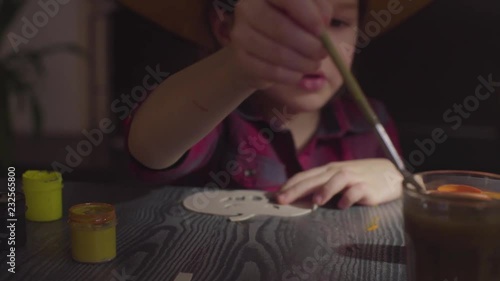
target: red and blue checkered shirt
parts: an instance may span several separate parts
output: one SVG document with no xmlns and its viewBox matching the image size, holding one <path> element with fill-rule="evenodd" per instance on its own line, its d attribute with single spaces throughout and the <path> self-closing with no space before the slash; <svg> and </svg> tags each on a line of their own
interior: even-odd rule
<svg viewBox="0 0 500 281">
<path fill-rule="evenodd" d="M 276 191 L 292 176 L 296 173 L 333 162 L 369 158 L 386 157 L 374 131 L 354 102 L 346 96 L 332 99 L 322 110 L 320 123 L 315 133 L 303 149 L 297 152 L 291 133 L 280 128 L 277 124 L 286 121 L 286 108 L 274 111 L 274 116 L 268 123 L 260 118 L 246 115 L 237 109 L 213 130 L 195 145 L 173 166 L 163 170 L 154 170 L 147 168 L 131 157 L 131 169 L 140 178 L 151 183 L 159 183 L 178 186 L 221 188 L 255 189 L 269 191 Z M 390 136 L 400 151 L 400 147 L 395 125 L 389 116 L 383 104 L 375 100 L 370 100 Z M 125 122 L 127 134 L 133 114 Z"/>
</svg>

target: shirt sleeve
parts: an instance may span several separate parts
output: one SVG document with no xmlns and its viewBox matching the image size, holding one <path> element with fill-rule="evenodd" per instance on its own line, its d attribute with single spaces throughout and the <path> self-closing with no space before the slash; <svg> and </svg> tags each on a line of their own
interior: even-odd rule
<svg viewBox="0 0 500 281">
<path fill-rule="evenodd" d="M 189 150 L 173 165 L 165 169 L 157 170 L 149 168 L 134 158 L 130 152 L 128 145 L 128 141 L 130 130 L 130 126 L 134 118 L 134 114 L 140 106 L 140 104 L 124 121 L 125 143 L 125 147 L 130 159 L 129 166 L 130 171 L 139 179 L 149 183 L 172 184 L 178 180 L 203 168 L 209 164 L 214 154 L 223 129 L 222 123 L 216 127 L 206 136 L 197 143 Z"/>
</svg>

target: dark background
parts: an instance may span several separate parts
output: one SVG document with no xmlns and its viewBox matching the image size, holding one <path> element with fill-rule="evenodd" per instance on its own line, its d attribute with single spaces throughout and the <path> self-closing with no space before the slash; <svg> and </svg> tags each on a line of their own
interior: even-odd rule
<svg viewBox="0 0 500 281">
<path fill-rule="evenodd" d="M 491 74 L 494 81 L 500 81 L 500 1 L 492 0 L 440 0 L 403 25 L 375 41 L 361 52 L 359 73 L 360 78 L 368 93 L 383 99 L 398 122 L 406 155 L 418 148 L 413 141 L 429 138 L 434 128 L 444 128 L 449 138 L 446 142 L 437 146 L 435 154 L 431 155 L 418 169 L 422 170 L 437 169 L 465 169 L 480 170 L 500 173 L 500 86 L 489 99 L 481 102 L 477 110 L 471 113 L 469 118 L 464 120 L 462 126 L 456 130 L 451 129 L 450 123 L 443 122 L 443 114 L 456 103 L 461 104 L 465 98 L 475 94 L 475 89 L 479 85 L 478 76 L 487 77 Z"/>
</svg>

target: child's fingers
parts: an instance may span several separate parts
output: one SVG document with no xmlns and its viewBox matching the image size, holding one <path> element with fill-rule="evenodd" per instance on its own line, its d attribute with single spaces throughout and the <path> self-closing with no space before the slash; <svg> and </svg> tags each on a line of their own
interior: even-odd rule
<svg viewBox="0 0 500 281">
<path fill-rule="evenodd" d="M 331 199 L 335 195 L 341 191 L 356 179 L 356 174 L 343 170 L 341 170 L 336 173 L 320 188 L 316 190 L 313 199 L 315 204 L 323 205 Z"/>
<path fill-rule="evenodd" d="M 350 207 L 359 202 L 365 198 L 367 193 L 367 185 L 364 183 L 359 183 L 346 188 L 346 189 L 343 194 L 341 199 L 340 199 L 338 204 L 338 208 L 342 209 L 346 209 Z"/>
<path fill-rule="evenodd" d="M 327 55 L 327 53 L 322 44 L 319 38 L 309 33 L 298 25 L 291 19 L 275 8 L 268 4 L 267 7 L 258 7 L 254 9 L 248 9 L 241 11 L 242 15 L 246 20 L 254 29 L 277 42 L 281 45 L 285 46 L 311 59 L 318 60 L 324 59 Z M 253 5 L 264 5 L 262 4 L 256 3 Z M 303 4 L 308 3 L 308 1 L 304 1 Z"/>
<path fill-rule="evenodd" d="M 307 58 L 300 54 L 284 46 L 280 45 L 273 40 L 259 33 L 248 25 L 245 25 L 240 28 L 237 33 L 233 33 L 233 40 L 235 40 L 236 44 L 244 44 L 247 46 L 241 46 L 248 52 L 255 56 L 272 64 L 279 65 L 290 69 L 291 70 L 303 73 L 309 73 L 317 71 L 320 67 L 320 61 Z"/>
<path fill-rule="evenodd" d="M 302 79 L 303 74 L 299 72 L 295 72 L 269 63 L 244 51 L 238 51 L 237 54 L 244 65 L 254 73 L 258 73 L 259 77 L 258 78 L 263 80 L 269 83 L 292 84 L 296 83 Z M 260 88 L 264 85 L 251 85 Z"/>
<path fill-rule="evenodd" d="M 321 34 L 325 26 L 322 15 L 319 8 L 314 1 L 294 0 L 268 0 L 272 5 L 283 11 L 291 17 L 303 27 L 310 32 L 317 36 Z"/>
<path fill-rule="evenodd" d="M 313 177 L 307 178 L 297 183 L 296 185 L 292 186 L 280 194 L 278 195 L 277 199 L 280 204 L 289 204 L 295 201 L 300 198 L 304 197 L 314 192 L 317 187 L 322 186 L 330 179 L 331 175 L 326 173 Z"/>
<path fill-rule="evenodd" d="M 374 206 L 380 204 L 384 202 L 388 202 L 394 200 L 395 200 L 401 197 L 403 189 L 402 188 L 392 188 L 388 185 L 384 185 L 382 189 L 377 190 L 377 192 L 372 191 L 371 196 L 367 196 L 358 202 L 360 204 L 368 206 Z"/>
<path fill-rule="evenodd" d="M 282 187 L 281 189 L 282 191 L 286 190 L 307 178 L 315 177 L 326 172 L 330 168 L 327 166 L 322 166 L 315 168 L 302 172 L 298 173 L 290 178 Z"/>
</svg>

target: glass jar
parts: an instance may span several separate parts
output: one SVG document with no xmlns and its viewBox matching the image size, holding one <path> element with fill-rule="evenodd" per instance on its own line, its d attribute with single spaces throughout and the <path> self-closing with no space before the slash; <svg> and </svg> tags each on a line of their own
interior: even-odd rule
<svg viewBox="0 0 500 281">
<path fill-rule="evenodd" d="M 72 206 L 69 211 L 69 222 L 71 237 L 71 251 L 73 259 L 79 262 L 86 263 L 101 263 L 109 261 L 116 257 L 116 215 L 114 206 L 103 203 L 86 203 Z"/>
<path fill-rule="evenodd" d="M 435 171 L 416 174 L 418 178 L 424 183 L 429 193 L 421 193 L 406 186 L 404 192 L 404 213 L 407 254 L 407 272 L 409 281 L 435 281 L 454 280 L 495 281 L 500 280 L 500 200 L 497 200 L 497 195 L 500 191 L 500 175 L 479 172 L 459 171 Z M 477 188 L 490 197 L 463 194 L 450 195 L 434 193 L 442 185 L 463 185 Z"/>
</svg>

